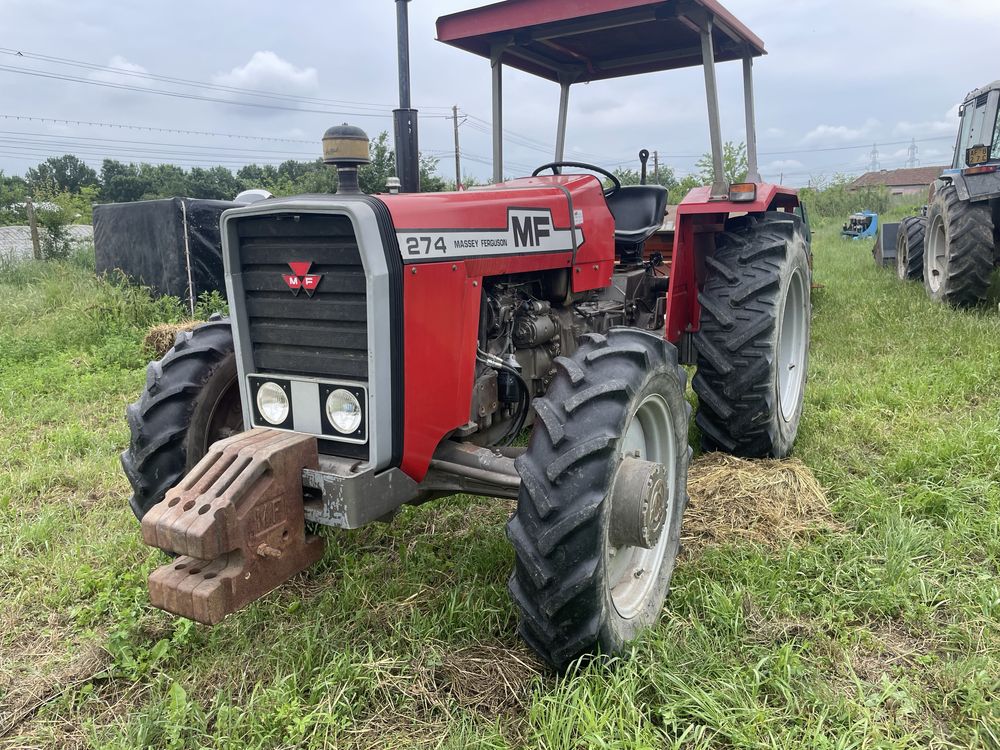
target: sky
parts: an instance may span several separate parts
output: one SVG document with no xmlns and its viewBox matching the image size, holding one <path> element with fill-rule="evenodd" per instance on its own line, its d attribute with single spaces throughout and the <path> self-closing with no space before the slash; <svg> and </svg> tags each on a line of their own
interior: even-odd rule
<svg viewBox="0 0 1000 750">
<path fill-rule="evenodd" d="M 392 127 L 390 111 L 398 102 L 394 1 L 385 0 L 202 1 L 0 0 L 0 170 L 15 175 L 51 155 L 74 153 L 98 169 L 103 158 L 236 168 L 247 162 L 268 163 L 318 157 L 324 129 L 348 121 L 373 136 Z M 791 0 L 780 4 L 750 0 L 723 0 L 723 4 L 763 40 L 769 53 L 754 64 L 760 166 L 764 179 L 797 186 L 827 180 L 837 173 L 860 174 L 869 168 L 875 143 L 881 169 L 906 166 L 914 139 L 920 166 L 949 163 L 957 127 L 957 107 L 967 92 L 1000 77 L 993 42 L 954 44 L 955 39 L 1000 39 L 1000 2 L 991 0 Z M 575 86 L 571 92 L 566 158 L 614 167 L 638 167 L 638 149 L 654 150 L 680 176 L 696 171 L 695 162 L 709 147 L 703 73 L 699 67 Z M 442 175 L 455 177 L 451 106 L 459 107 L 463 173 L 483 180 L 491 174 L 489 62 L 435 41 L 436 17 L 483 4 L 483 0 L 411 0 L 410 23 L 413 106 L 420 110 L 420 151 L 439 158 Z M 514 176 L 552 159 L 559 87 L 509 68 L 504 77 L 507 174 Z M 724 139 L 744 140 L 742 66 L 737 62 L 717 65 Z M 281 93 L 281 99 L 248 93 L 246 89 Z"/>
</svg>

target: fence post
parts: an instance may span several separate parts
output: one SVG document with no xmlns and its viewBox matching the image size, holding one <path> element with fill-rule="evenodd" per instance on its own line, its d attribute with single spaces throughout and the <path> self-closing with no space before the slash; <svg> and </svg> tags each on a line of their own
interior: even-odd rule
<svg viewBox="0 0 1000 750">
<path fill-rule="evenodd" d="M 42 256 L 39 237 L 35 208 L 32 200 L 29 196 L 26 200 L 26 207 L 30 230 L 33 254 L 34 260 L 41 260 Z"/>
</svg>

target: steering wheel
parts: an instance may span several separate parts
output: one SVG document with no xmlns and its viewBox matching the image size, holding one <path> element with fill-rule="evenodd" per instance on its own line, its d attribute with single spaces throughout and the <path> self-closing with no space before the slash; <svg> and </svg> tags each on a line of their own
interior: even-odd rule
<svg viewBox="0 0 1000 750">
<path fill-rule="evenodd" d="M 558 161 L 545 164 L 535 169 L 532 173 L 533 177 L 537 176 L 543 171 L 550 168 L 555 175 L 561 174 L 560 169 L 563 167 L 570 167 L 584 169 L 588 171 L 595 172 L 609 179 L 612 183 L 612 187 L 604 191 L 605 197 L 610 197 L 619 191 L 622 187 L 620 180 L 610 172 L 600 167 L 586 163 L 569 161 Z"/>
</svg>

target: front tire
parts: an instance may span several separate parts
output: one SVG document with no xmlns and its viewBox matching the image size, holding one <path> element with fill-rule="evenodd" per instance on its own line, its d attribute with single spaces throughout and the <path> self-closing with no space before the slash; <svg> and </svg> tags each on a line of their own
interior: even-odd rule
<svg viewBox="0 0 1000 750">
<path fill-rule="evenodd" d="M 685 372 L 678 366 L 676 349 L 660 337 L 640 330 L 614 329 L 606 336 L 588 333 L 572 358 L 556 358 L 557 373 L 545 396 L 532 402 L 537 418 L 527 452 L 515 462 L 522 481 L 516 513 L 506 527 L 517 557 L 508 587 L 520 614 L 519 632 L 528 645 L 555 669 L 563 669 L 578 656 L 592 653 L 615 654 L 658 619 L 679 549 L 681 517 L 687 501 L 686 484 L 691 451 L 687 440 L 690 409 L 684 398 Z M 631 490 L 623 482 L 632 463 L 654 464 L 662 482 L 663 511 L 658 532 L 641 546 L 621 540 L 619 522 Z"/>
<path fill-rule="evenodd" d="M 906 217 L 901 221 L 897 237 L 896 258 L 896 268 L 898 278 L 903 281 L 918 281 L 923 278 L 924 262 L 924 248 L 927 223 L 927 217 Z"/>
<path fill-rule="evenodd" d="M 924 271 L 925 290 L 933 301 L 946 303 L 956 307 L 974 306 L 985 300 L 994 267 L 994 225 L 988 204 L 963 201 L 959 198 L 955 186 L 948 185 L 936 192 L 929 209 L 925 248 Z"/>
<path fill-rule="evenodd" d="M 174 345 L 161 360 L 151 362 L 147 368 L 146 386 L 139 400 L 129 406 L 126 413 L 130 431 L 130 446 L 121 455 L 122 467 L 133 489 L 130 505 L 139 521 L 203 457 L 212 443 L 244 430 L 232 333 L 228 319 L 218 319 L 178 335 Z"/>
<path fill-rule="evenodd" d="M 716 240 L 716 253 L 707 259 L 708 277 L 699 295 L 701 309 L 700 331 L 696 334 L 697 371 L 692 384 L 699 400 L 696 421 L 705 451 L 722 451 L 745 457 L 785 457 L 791 452 L 801 418 L 808 364 L 811 305 L 811 280 L 808 245 L 801 219 L 789 213 L 771 212 L 732 219 Z"/>
</svg>

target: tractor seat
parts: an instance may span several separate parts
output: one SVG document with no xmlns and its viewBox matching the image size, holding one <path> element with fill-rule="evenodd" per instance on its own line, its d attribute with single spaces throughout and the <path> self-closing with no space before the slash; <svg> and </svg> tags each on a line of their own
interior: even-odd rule
<svg viewBox="0 0 1000 750">
<path fill-rule="evenodd" d="M 617 192 L 606 198 L 607 204 L 614 218 L 615 224 L 615 237 L 616 245 L 629 246 L 633 247 L 642 243 L 654 234 L 662 226 L 668 199 L 668 189 L 658 185 L 640 185 L 623 187 Z"/>
</svg>

